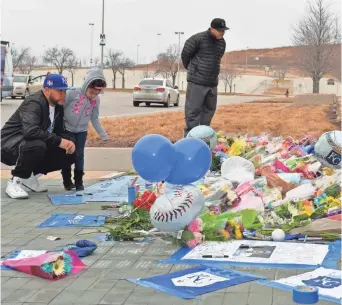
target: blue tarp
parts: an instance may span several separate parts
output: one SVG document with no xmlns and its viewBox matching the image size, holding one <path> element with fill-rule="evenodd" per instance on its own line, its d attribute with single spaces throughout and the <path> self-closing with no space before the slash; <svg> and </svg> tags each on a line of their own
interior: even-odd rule
<svg viewBox="0 0 342 305">
<path fill-rule="evenodd" d="M 180 271 L 173 273 L 142 279 L 128 279 L 128 281 L 147 287 L 151 288 L 185 299 L 193 299 L 200 295 L 215 291 L 236 285 L 260 279 L 262 277 L 241 272 L 234 271 L 229 269 L 221 269 L 204 265 L 193 268 Z"/>
<path fill-rule="evenodd" d="M 95 184 L 88 187 L 83 191 L 76 192 L 76 191 L 65 194 L 60 194 L 48 195 L 53 205 L 70 205 L 83 204 L 87 202 L 117 202 L 128 201 L 128 185 L 129 181 L 134 177 L 130 176 L 123 176 L 114 179 L 101 182 Z M 139 178 L 136 183 L 140 185 L 142 191 L 145 186 L 145 180 Z"/>
<path fill-rule="evenodd" d="M 73 214 L 53 214 L 52 216 L 36 227 L 40 228 L 63 227 L 91 227 L 104 226 L 105 222 L 106 215 L 93 215 Z"/>
</svg>

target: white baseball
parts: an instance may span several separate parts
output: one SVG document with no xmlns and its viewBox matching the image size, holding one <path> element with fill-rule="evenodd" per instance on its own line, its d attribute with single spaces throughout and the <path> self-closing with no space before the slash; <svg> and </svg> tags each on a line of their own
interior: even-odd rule
<svg viewBox="0 0 342 305">
<path fill-rule="evenodd" d="M 169 190 L 164 194 L 157 198 L 156 202 L 152 206 L 150 212 L 151 222 L 154 227 L 164 232 L 174 232 L 183 228 L 200 215 L 203 208 L 205 200 L 202 192 L 194 186 L 189 185 L 185 186 L 178 186 Z"/>
</svg>

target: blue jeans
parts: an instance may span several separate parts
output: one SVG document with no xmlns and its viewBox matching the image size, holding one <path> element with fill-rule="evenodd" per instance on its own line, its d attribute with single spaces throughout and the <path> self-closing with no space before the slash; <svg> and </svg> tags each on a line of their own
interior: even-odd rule
<svg viewBox="0 0 342 305">
<path fill-rule="evenodd" d="M 78 171 L 84 171 L 84 155 L 85 145 L 87 137 L 87 131 L 85 132 L 72 133 L 76 140 L 76 149 L 75 151 L 76 155 L 75 170 Z"/>
</svg>

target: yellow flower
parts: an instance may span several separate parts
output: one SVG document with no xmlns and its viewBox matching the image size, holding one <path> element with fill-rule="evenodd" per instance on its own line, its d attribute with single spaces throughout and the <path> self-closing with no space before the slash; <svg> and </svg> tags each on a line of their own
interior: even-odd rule
<svg viewBox="0 0 342 305">
<path fill-rule="evenodd" d="M 53 271 L 56 276 L 60 276 L 64 275 L 64 260 L 62 260 L 59 258 L 54 262 L 53 267 Z"/>
<path fill-rule="evenodd" d="M 235 231 L 234 229 L 235 237 L 235 239 L 243 239 L 242 232 L 241 234 L 241 229 L 239 224 L 236 224 L 235 229 L 234 227 Z"/>
<path fill-rule="evenodd" d="M 229 153 L 230 156 L 239 156 L 242 152 L 241 150 L 246 147 L 246 143 L 244 139 L 238 139 L 240 140 L 236 140 L 231 146 Z"/>
<path fill-rule="evenodd" d="M 323 167 L 323 171 L 326 175 L 330 176 L 334 174 L 334 170 L 326 167 L 324 169 Z"/>
<path fill-rule="evenodd" d="M 225 138 L 221 137 L 220 138 L 219 137 L 217 141 L 220 143 L 226 143 L 227 141 Z"/>
</svg>

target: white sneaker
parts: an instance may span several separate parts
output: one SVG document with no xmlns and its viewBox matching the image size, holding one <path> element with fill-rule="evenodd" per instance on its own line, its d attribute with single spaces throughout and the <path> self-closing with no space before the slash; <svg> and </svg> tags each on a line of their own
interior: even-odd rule
<svg viewBox="0 0 342 305">
<path fill-rule="evenodd" d="M 9 182 L 8 180 L 6 191 L 7 195 L 13 199 L 25 199 L 29 197 L 27 192 L 22 188 L 21 179 L 17 177 L 13 177 Z"/>
<path fill-rule="evenodd" d="M 39 181 L 37 176 L 35 176 L 32 174 L 30 178 L 26 179 L 21 179 L 22 181 L 23 186 L 24 186 L 30 190 L 31 190 L 34 192 L 40 193 L 41 192 L 47 192 L 47 188 L 45 187 L 40 185 Z"/>
</svg>

